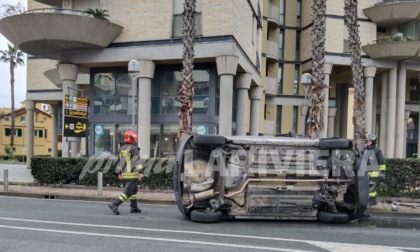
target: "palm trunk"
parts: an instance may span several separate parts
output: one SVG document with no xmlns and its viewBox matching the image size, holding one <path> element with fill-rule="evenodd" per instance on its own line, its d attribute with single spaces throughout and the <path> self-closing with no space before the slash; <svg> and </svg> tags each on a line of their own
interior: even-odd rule
<svg viewBox="0 0 420 252">
<path fill-rule="evenodd" d="M 10 145 L 12 148 L 12 150 L 14 145 L 15 127 L 15 119 L 14 92 L 14 81 L 15 83 L 14 74 L 14 67 L 15 65 L 13 60 L 11 58 L 10 63 L 10 72 L 11 80 L 10 78 L 11 92 L 11 126 Z"/>
<path fill-rule="evenodd" d="M 194 56 L 194 49 L 195 27 L 195 12 L 196 0 L 185 0 L 183 18 L 183 66 L 182 73 L 183 83 L 181 89 L 179 92 L 179 100 L 181 104 L 179 112 L 180 126 L 178 134 L 179 140 L 180 138 L 179 144 L 187 137 L 191 135 L 192 129 L 192 116 L 193 100 L 192 98 L 194 94 L 193 85 Z"/>
<path fill-rule="evenodd" d="M 325 76 L 324 72 L 325 52 L 325 43 L 326 21 L 326 0 L 314 0 L 313 9 L 314 17 L 314 21 L 312 33 L 312 83 L 312 88 L 309 97 L 311 105 L 309 113 L 308 124 L 309 133 L 312 138 L 317 138 L 324 129 L 324 121 L 323 117 L 325 93 L 324 95 L 324 89 L 327 88 L 324 83 Z"/>
<path fill-rule="evenodd" d="M 355 133 L 354 138 L 358 146 L 362 146 L 365 135 L 365 109 L 364 100 L 365 92 L 364 88 L 363 71 L 363 67 L 361 57 L 361 45 L 358 26 L 358 19 L 357 0 L 345 0 L 345 23 L 348 29 L 350 44 L 349 42 L 351 57 L 351 64 L 353 77 L 352 79 L 355 92 L 354 99 L 353 121 L 354 125 Z"/>
</svg>

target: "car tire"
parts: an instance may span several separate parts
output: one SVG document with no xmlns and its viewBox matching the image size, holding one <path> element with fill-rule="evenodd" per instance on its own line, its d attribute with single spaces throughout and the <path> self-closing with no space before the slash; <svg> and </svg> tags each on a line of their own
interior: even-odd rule
<svg viewBox="0 0 420 252">
<path fill-rule="evenodd" d="M 318 221 L 321 222 L 327 223 L 344 224 L 350 222 L 350 218 L 349 214 L 345 213 L 332 213 L 321 211 L 318 214 Z"/>
<path fill-rule="evenodd" d="M 325 138 L 319 140 L 319 145 L 321 150 L 325 150 L 342 149 L 351 149 L 352 147 L 352 141 L 348 139 L 340 138 Z"/>
<path fill-rule="evenodd" d="M 223 218 L 222 212 L 219 211 L 215 212 L 202 211 L 198 210 L 193 210 L 192 212 L 191 210 L 190 218 L 193 222 L 204 223 L 218 223 L 222 221 L 222 216 Z"/>
<path fill-rule="evenodd" d="M 207 146 L 220 147 L 225 145 L 226 139 L 225 137 L 218 135 L 195 135 L 193 139 L 193 144 L 196 145 L 203 145 Z"/>
</svg>

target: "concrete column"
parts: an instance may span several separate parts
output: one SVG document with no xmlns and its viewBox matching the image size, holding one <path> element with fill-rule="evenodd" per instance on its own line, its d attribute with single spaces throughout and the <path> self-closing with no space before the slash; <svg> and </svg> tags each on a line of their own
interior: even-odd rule
<svg viewBox="0 0 420 252">
<path fill-rule="evenodd" d="M 388 104 L 387 127 L 387 135 L 386 133 L 387 141 L 387 151 L 385 157 L 390 158 L 394 157 L 395 141 L 395 129 L 396 107 L 397 84 L 397 68 L 392 68 L 389 73 L 388 92 L 389 96 L 388 100 Z"/>
<path fill-rule="evenodd" d="M 368 134 L 373 132 L 372 131 L 373 125 L 372 126 L 373 108 L 373 103 L 374 87 L 373 89 L 374 83 L 374 77 L 376 73 L 376 67 L 370 66 L 367 67 L 364 67 L 365 87 L 365 121 L 366 125 L 365 129 Z"/>
<path fill-rule="evenodd" d="M 232 136 L 232 111 L 233 103 L 232 105 L 233 89 L 233 78 L 236 74 L 236 71 L 238 63 L 238 57 L 231 55 L 224 55 L 216 58 L 217 70 L 220 77 L 220 100 L 219 109 L 219 135 L 228 136 Z"/>
<path fill-rule="evenodd" d="M 63 64 L 59 64 L 58 68 L 61 82 L 62 82 L 63 94 L 62 100 L 64 101 L 64 95 L 77 95 L 76 87 L 75 82 L 77 80 L 78 70 L 78 65 L 65 63 Z M 67 137 L 67 142 L 63 141 L 62 146 L 62 157 L 77 157 L 79 153 L 80 147 L 80 139 L 76 137 Z M 63 103 L 62 114 L 64 115 L 64 105 Z M 63 117 L 63 127 L 64 125 L 64 116 Z"/>
<path fill-rule="evenodd" d="M 237 104 L 236 127 L 236 135 L 242 135 L 242 136 L 246 135 L 247 120 L 247 107 L 248 95 L 248 91 L 250 87 L 252 79 L 252 74 L 248 73 L 241 73 L 236 75 L 235 80 L 235 89 L 237 89 Z"/>
<path fill-rule="evenodd" d="M 420 158 L 420 105 L 419 108 L 419 119 L 416 126 L 418 130 L 418 134 L 417 136 L 418 140 L 417 149 L 417 158 Z M 420 81 L 420 71 L 418 74 L 418 78 Z"/>
<path fill-rule="evenodd" d="M 57 128 L 58 116 L 58 109 L 56 104 L 51 104 L 50 107 L 51 114 L 52 120 L 52 125 L 51 130 L 52 128 L 51 137 L 52 141 L 51 146 L 51 157 L 57 157 L 58 155 L 58 132 Z"/>
<path fill-rule="evenodd" d="M 258 136 L 259 130 L 258 128 L 259 124 L 260 103 L 262 98 L 263 92 L 263 88 L 261 87 L 251 87 L 249 94 L 249 97 L 251 101 L 251 108 L 250 129 L 250 135 L 253 136 Z"/>
<path fill-rule="evenodd" d="M 329 108 L 328 115 L 328 137 L 334 137 L 334 133 L 335 117 L 337 110 L 337 108 Z"/>
<path fill-rule="evenodd" d="M 408 120 L 410 116 L 411 111 L 407 110 L 405 110 L 404 117 L 404 144 L 403 153 L 403 157 L 404 159 L 407 155 L 406 149 L 407 145 L 407 128 Z"/>
<path fill-rule="evenodd" d="M 30 100 L 26 100 L 26 114 L 27 112 L 26 119 L 26 130 L 27 128 L 26 136 L 27 134 L 26 141 L 26 149 L 27 147 L 26 156 L 27 157 L 26 164 L 26 168 L 31 169 L 30 165 L 31 163 L 31 159 L 34 155 L 34 117 L 35 101 Z"/>
<path fill-rule="evenodd" d="M 404 129 L 404 122 L 406 94 L 406 65 L 403 61 L 399 70 L 398 77 L 397 97 L 396 108 L 396 126 L 395 143 L 395 147 L 394 154 L 396 158 L 404 158 L 404 138 L 405 134 Z"/>
<path fill-rule="evenodd" d="M 325 97 L 324 102 L 324 111 L 323 115 L 324 129 L 321 134 L 320 137 L 327 137 L 328 127 L 328 119 L 329 95 L 329 88 L 326 88 L 324 90 Z M 324 63 L 324 71 L 325 77 L 324 84 L 328 87 L 329 87 L 330 83 L 330 76 L 332 71 L 333 65 L 332 63 Z"/>
<path fill-rule="evenodd" d="M 139 85 L 137 89 L 138 93 L 138 117 L 137 121 L 138 125 L 138 145 L 140 148 L 140 157 L 150 157 L 150 142 L 151 120 L 151 91 L 152 79 L 154 78 L 155 66 L 155 62 L 150 60 L 138 60 L 140 64 Z"/>
<path fill-rule="evenodd" d="M 388 102 L 388 79 L 389 75 L 388 71 L 382 73 L 381 97 L 381 112 L 380 121 L 380 133 L 379 146 L 383 153 L 387 153 L 387 147 L 388 149 L 387 142 L 387 130 Z"/>
</svg>

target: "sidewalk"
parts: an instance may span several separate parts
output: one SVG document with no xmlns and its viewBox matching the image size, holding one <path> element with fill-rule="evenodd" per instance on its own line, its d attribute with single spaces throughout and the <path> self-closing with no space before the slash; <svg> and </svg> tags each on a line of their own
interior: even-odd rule
<svg viewBox="0 0 420 252">
<path fill-rule="evenodd" d="M 56 185 L 40 186 L 34 183 L 30 170 L 26 168 L 24 164 L 10 164 L 0 163 L 0 195 L 16 196 L 55 199 L 69 199 L 80 200 L 103 201 L 109 201 L 119 195 L 125 188 L 103 187 L 102 195 L 98 197 L 98 192 L 96 187 L 92 187 L 73 185 Z M 369 211 L 392 212 L 397 213 L 420 214 L 420 200 L 409 199 L 405 198 L 390 198 L 378 197 L 378 204 L 372 207 Z M 157 190 L 139 189 L 138 197 L 141 202 L 153 204 L 175 204 L 175 198 L 172 190 Z M 8 192 L 4 192 L 3 179 L 4 169 L 8 169 L 9 179 Z"/>
</svg>

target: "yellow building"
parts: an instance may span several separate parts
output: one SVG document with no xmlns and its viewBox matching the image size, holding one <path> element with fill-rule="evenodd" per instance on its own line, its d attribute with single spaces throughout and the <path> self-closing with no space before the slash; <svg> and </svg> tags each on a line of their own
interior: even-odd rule
<svg viewBox="0 0 420 252">
<path fill-rule="evenodd" d="M 52 127 L 52 122 L 51 117 L 48 113 L 48 106 L 44 104 L 37 104 L 34 110 L 34 143 L 33 148 L 35 156 L 41 155 L 42 156 L 47 156 L 51 155 Z M 26 156 L 26 151 L 28 135 L 26 122 L 28 114 L 22 102 L 23 106 L 15 111 L 15 121 L 14 154 L 16 156 Z M 5 155 L 5 147 L 10 146 L 11 122 L 11 108 L 0 108 L 0 156 Z M 61 148 L 61 143 L 58 144 Z"/>
</svg>

